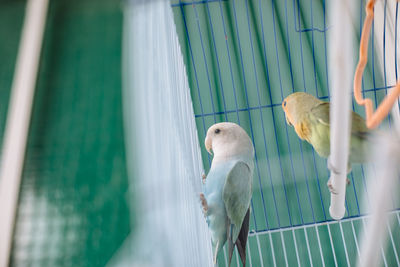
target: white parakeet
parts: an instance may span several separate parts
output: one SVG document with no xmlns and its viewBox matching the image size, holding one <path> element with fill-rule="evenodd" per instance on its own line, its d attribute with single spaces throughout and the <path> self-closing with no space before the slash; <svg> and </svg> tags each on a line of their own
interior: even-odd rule
<svg viewBox="0 0 400 267">
<path fill-rule="evenodd" d="M 207 135 L 205 141 L 205 146 L 208 152 L 214 155 L 210 171 L 205 179 L 205 192 L 200 194 L 203 210 L 206 217 L 211 234 L 213 251 L 213 256 L 214 264 L 216 264 L 217 254 L 228 239 L 229 259 L 229 267 L 234 247 L 236 244 L 243 266 L 245 266 L 246 260 L 246 245 L 249 228 L 250 212 L 250 203 L 252 195 L 252 183 L 254 164 L 253 160 L 254 156 L 254 148 L 251 140 L 245 131 L 238 124 L 227 122 L 215 124 L 208 129 Z"/>
</svg>

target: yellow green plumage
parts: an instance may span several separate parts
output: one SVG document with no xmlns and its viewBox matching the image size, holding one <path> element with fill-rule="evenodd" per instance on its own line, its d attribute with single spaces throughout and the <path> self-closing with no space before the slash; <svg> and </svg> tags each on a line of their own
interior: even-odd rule
<svg viewBox="0 0 400 267">
<path fill-rule="evenodd" d="M 330 153 L 330 131 L 329 110 L 330 106 L 329 102 L 325 102 L 307 93 L 301 92 L 297 92 L 286 97 L 282 103 L 282 107 L 285 113 L 286 119 L 288 124 L 294 126 L 296 134 L 303 140 L 305 140 L 311 144 L 319 155 L 323 157 L 328 157 Z M 365 161 L 368 142 L 367 138 L 369 134 L 369 130 L 366 126 L 364 119 L 356 113 L 352 111 L 352 120 L 350 142 L 349 163 L 361 163 Z"/>
</svg>

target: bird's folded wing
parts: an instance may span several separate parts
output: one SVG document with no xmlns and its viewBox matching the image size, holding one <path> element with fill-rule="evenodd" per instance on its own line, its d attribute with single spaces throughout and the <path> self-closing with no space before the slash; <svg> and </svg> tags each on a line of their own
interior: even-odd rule
<svg viewBox="0 0 400 267">
<path fill-rule="evenodd" d="M 311 115 L 312 116 L 321 123 L 328 126 L 330 125 L 330 118 L 329 109 L 330 105 L 328 102 L 324 102 L 322 103 L 321 103 L 312 108 L 310 113 Z"/>
<path fill-rule="evenodd" d="M 238 237 L 245 215 L 249 208 L 252 194 L 252 174 L 248 165 L 242 161 L 238 161 L 234 166 L 229 173 L 224 186 L 223 191 L 223 198 L 225 205 L 227 214 L 233 227 L 231 235 L 233 244 L 235 243 Z"/>
<path fill-rule="evenodd" d="M 360 138 L 364 139 L 369 133 L 369 131 L 366 125 L 365 121 L 361 116 L 354 112 L 352 112 L 352 117 L 351 134 Z M 330 124 L 330 117 L 329 110 L 330 104 L 326 102 L 324 102 L 314 107 L 311 111 L 312 116 L 316 119 L 321 123 L 329 126 Z"/>
</svg>

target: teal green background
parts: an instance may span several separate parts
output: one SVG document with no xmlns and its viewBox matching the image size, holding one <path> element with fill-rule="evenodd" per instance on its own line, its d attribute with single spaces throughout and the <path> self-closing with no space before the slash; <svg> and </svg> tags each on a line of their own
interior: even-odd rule
<svg viewBox="0 0 400 267">
<path fill-rule="evenodd" d="M 122 118 L 121 83 L 121 63 L 122 13 L 120 1 L 101 0 L 77 1 L 54 0 L 50 2 L 30 128 L 17 217 L 11 261 L 11 266 L 104 266 L 120 246 L 130 231 L 130 210 L 128 204 L 128 188 Z M 0 3 L 0 53 L 2 60 L 0 67 L 0 133 L 3 133 L 6 111 L 25 7 L 25 1 L 2 1 Z"/>
<path fill-rule="evenodd" d="M 0 69 L 0 140 L 3 139 L 6 117 L 11 88 L 12 81 L 20 37 L 24 13 L 25 1 L 17 0 L 0 0 L 0 26 L 0 37 L 2 41 L 0 43 L 0 56 L 1 60 Z M 0 141 L 0 148 L 2 145 Z"/>
</svg>

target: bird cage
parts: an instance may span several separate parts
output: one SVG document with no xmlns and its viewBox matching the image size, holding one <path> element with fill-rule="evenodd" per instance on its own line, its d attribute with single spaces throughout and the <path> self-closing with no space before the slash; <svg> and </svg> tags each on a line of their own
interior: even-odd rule
<svg viewBox="0 0 400 267">
<path fill-rule="evenodd" d="M 333 68 L 329 60 L 333 42 L 329 37 L 340 17 L 333 17 L 330 8 L 334 1 L 293 0 L 178 0 L 73 1 L 51 0 L 43 22 L 43 43 L 38 68 L 31 114 L 27 115 L 25 151 L 20 158 L 21 180 L 12 180 L 16 190 L 12 205 L 0 200 L 0 208 L 15 213 L 15 220 L 1 221 L 0 232 L 7 228 L 7 238 L 0 239 L 0 266 L 143 266 L 212 266 L 211 244 L 206 222 L 202 215 L 198 195 L 202 190 L 202 174 L 208 172 L 212 161 L 203 144 L 207 130 L 213 124 L 224 121 L 235 122 L 246 130 L 255 146 L 255 162 L 246 266 L 356 266 L 364 247 L 361 238 L 368 226 L 370 204 L 378 199 L 370 194 L 374 188 L 374 164 L 353 164 L 345 194 L 345 213 L 343 219 L 335 220 L 330 215 L 331 194 L 327 186 L 330 175 L 326 159 L 320 157 L 309 143 L 301 141 L 287 121 L 281 105 L 284 98 L 295 92 L 306 92 L 324 101 L 331 101 Z M 362 96 L 372 99 L 376 108 L 396 83 L 398 72 L 398 1 L 381 0 L 376 3 L 368 50 L 368 60 L 362 81 Z M 12 75 L 18 56 L 19 32 L 24 32 L 24 12 L 30 15 L 29 6 L 46 0 L 22 1 L 0 1 L 0 23 L 13 26 L 0 29 L 0 34 L 6 41 L 0 43 L 0 54 L 5 61 L 0 66 L 0 141 L 5 142 L 12 95 Z M 389 220 L 382 224 L 387 241 L 374 244 L 383 266 L 399 266 L 400 223 L 398 187 L 393 185 L 386 193 L 389 198 Z M 343 9 L 349 12 L 348 30 L 356 42 L 343 48 L 351 52 L 348 66 L 354 76 L 366 7 L 365 1 L 359 0 Z M 395 132 L 397 116 L 394 111 L 378 130 Z M 228 266 L 228 250 L 224 248 L 217 258 L 218 266 Z M 364 117 L 364 108 L 352 101 L 352 109 Z M 231 266 L 242 266 L 235 250 Z M 344 41 L 339 38 L 336 43 L 341 46 Z M 0 185 L 7 181 L 0 176 Z"/>
</svg>

